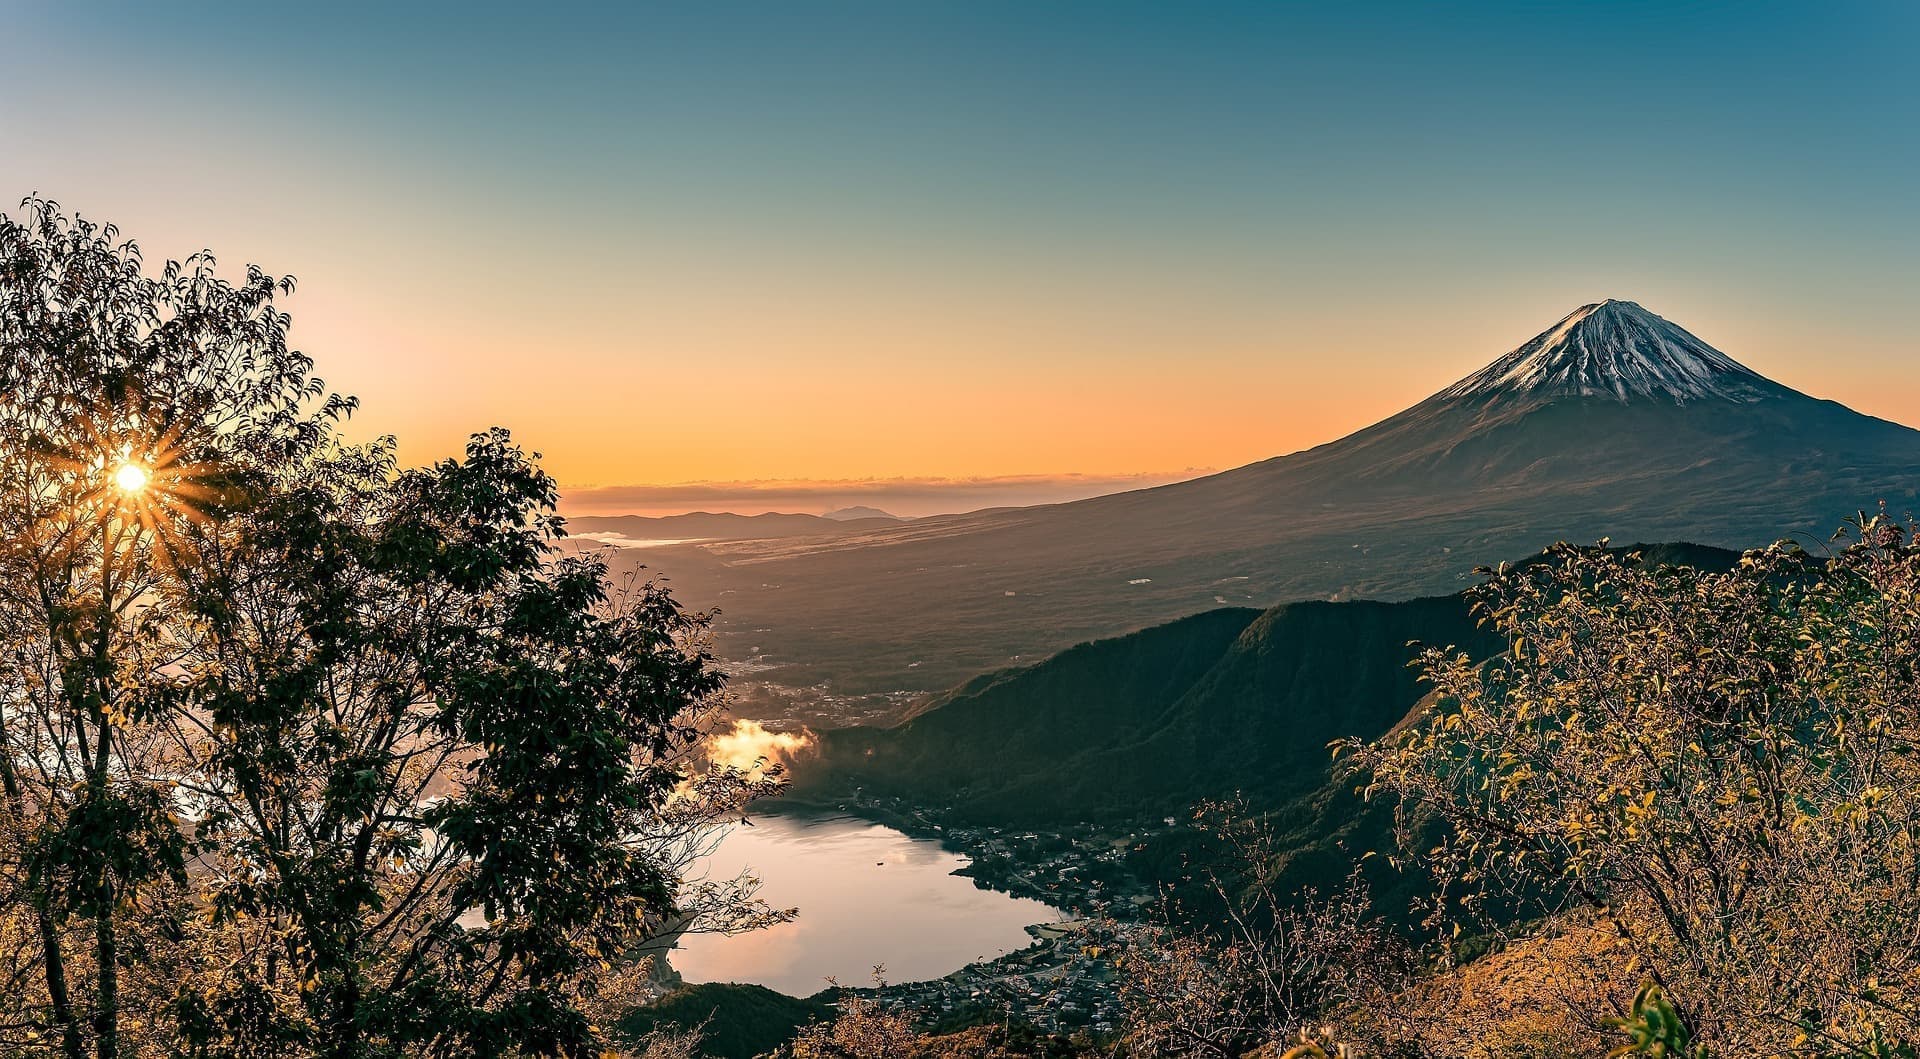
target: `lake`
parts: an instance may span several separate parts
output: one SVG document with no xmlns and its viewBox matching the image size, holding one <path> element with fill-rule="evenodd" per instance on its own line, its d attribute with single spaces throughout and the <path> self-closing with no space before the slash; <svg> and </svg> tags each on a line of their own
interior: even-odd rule
<svg viewBox="0 0 1920 1059">
<path fill-rule="evenodd" d="M 764 882 L 760 893 L 773 907 L 800 909 L 797 921 L 730 938 L 702 934 L 684 938 L 669 960 L 687 982 L 739 982 L 759 984 L 790 995 L 806 996 L 825 988 L 830 975 L 849 985 L 868 985 L 873 965 L 884 964 L 888 981 L 898 983 L 938 978 L 977 960 L 993 958 L 1030 945 L 1027 925 L 1060 921 L 1063 914 L 1042 902 L 982 889 L 969 877 L 953 875 L 968 859 L 889 828 L 845 816 L 809 817 L 781 815 L 755 818 L 753 826 L 736 828 L 717 848 L 706 870 L 713 878 L 727 878 L 748 867 Z"/>
</svg>

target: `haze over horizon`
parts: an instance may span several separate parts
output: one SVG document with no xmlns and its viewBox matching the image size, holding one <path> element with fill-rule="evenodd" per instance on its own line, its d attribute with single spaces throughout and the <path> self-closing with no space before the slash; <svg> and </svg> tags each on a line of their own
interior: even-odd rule
<svg viewBox="0 0 1920 1059">
<path fill-rule="evenodd" d="M 569 515 L 637 515 L 648 517 L 704 512 L 723 512 L 748 515 L 771 513 L 826 514 L 852 509 L 874 509 L 893 517 L 910 518 L 1065 502 L 1192 479 L 1213 472 L 1214 468 L 1190 468 L 1174 472 L 1105 475 L 1049 474 L 954 477 L 902 477 L 835 480 L 805 479 L 722 482 L 676 482 L 569 489 L 562 503 Z"/>
<path fill-rule="evenodd" d="M 819 510 L 861 503 L 906 515 L 1068 499 L 1229 468 L 1332 440 L 1429 396 L 1580 305 L 1610 297 L 1637 301 L 1772 379 L 1890 420 L 1920 422 L 1908 304 L 1916 282 L 1916 74 L 1903 49 L 1920 19 L 1911 5 L 1859 3 L 1845 19 L 1790 5 L 1625 4 L 1580 10 L 1511 3 L 1464 11 L 1227 5 L 1206 18 L 1155 5 L 735 6 L 532 15 L 503 6 L 343 10 L 26 6 L 11 9 L 0 59 L 23 76 L 0 106 L 0 202 L 37 192 L 139 235 L 151 261 L 210 245 L 233 270 L 249 262 L 299 275 L 295 330 L 330 384 L 364 398 L 355 433 L 396 433 L 410 462 L 451 453 L 469 431 L 501 422 L 545 456 L 576 511 Z M 85 57 L 87 79 L 59 76 Z"/>
</svg>

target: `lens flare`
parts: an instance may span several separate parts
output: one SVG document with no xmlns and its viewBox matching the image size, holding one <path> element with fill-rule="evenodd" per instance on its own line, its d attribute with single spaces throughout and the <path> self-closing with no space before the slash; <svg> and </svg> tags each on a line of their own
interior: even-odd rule
<svg viewBox="0 0 1920 1059">
<path fill-rule="evenodd" d="M 151 475 L 145 468 L 127 462 L 116 469 L 112 477 L 115 486 L 125 492 L 136 493 L 144 489 L 150 481 Z"/>
</svg>

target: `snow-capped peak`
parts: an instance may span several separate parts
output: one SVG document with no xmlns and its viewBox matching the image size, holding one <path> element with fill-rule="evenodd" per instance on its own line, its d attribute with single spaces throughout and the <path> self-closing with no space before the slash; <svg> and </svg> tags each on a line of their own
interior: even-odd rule
<svg viewBox="0 0 1920 1059">
<path fill-rule="evenodd" d="M 1672 323 L 1630 301 L 1608 300 L 1580 307 L 1542 334 L 1445 390 L 1439 396 L 1452 398 L 1519 393 L 1553 396 L 1611 397 L 1623 401 L 1636 397 L 1659 397 L 1679 402 L 1715 398 L 1744 401 L 1755 399 L 1764 378 Z"/>
</svg>

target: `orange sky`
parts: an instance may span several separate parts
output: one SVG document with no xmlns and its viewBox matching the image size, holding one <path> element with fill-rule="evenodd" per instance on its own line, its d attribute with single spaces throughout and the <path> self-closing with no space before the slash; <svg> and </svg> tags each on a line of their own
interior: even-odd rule
<svg viewBox="0 0 1920 1059">
<path fill-rule="evenodd" d="M 409 327 L 389 340 L 420 365 L 460 364 L 464 370 L 394 371 L 390 360 L 358 353 L 365 329 L 327 313 L 324 295 L 303 293 L 295 300 L 302 326 L 328 377 L 368 398 L 358 429 L 400 432 L 410 458 L 437 456 L 475 426 L 501 421 L 543 452 L 552 471 L 575 487 L 698 481 L 1086 474 L 1172 474 L 1187 469 L 1223 469 L 1331 440 L 1411 404 L 1514 346 L 1586 300 L 1634 296 L 1744 362 L 1789 384 L 1891 418 L 1920 422 L 1920 395 L 1895 343 L 1877 334 L 1823 333 L 1819 319 L 1780 319 L 1766 306 L 1650 294 L 1615 283 L 1448 303 L 1393 298 L 1338 313 L 1276 301 L 1254 319 L 1183 318 L 1165 306 L 974 320 L 959 312 L 936 323 L 853 304 L 845 292 L 817 291 L 812 314 L 651 314 L 604 337 L 572 331 L 560 351 L 533 353 L 548 343 L 504 317 L 452 336 Z"/>
</svg>

